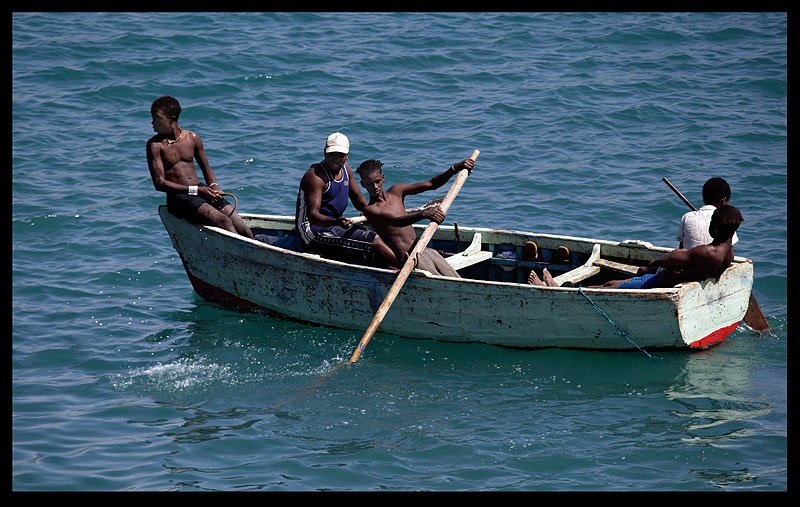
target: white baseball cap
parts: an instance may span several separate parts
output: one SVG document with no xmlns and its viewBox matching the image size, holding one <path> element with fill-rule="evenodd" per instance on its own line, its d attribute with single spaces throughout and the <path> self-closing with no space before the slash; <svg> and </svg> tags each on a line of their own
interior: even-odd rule
<svg viewBox="0 0 800 507">
<path fill-rule="evenodd" d="M 343 134 L 339 132 L 335 132 L 328 137 L 326 142 L 325 153 L 336 152 L 345 153 L 345 154 L 349 153 L 349 141 L 347 137 Z"/>
</svg>

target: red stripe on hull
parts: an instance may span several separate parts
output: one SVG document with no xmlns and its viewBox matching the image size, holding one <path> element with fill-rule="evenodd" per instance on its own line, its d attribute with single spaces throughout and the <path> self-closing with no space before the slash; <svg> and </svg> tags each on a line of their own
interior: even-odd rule
<svg viewBox="0 0 800 507">
<path fill-rule="evenodd" d="M 194 290 L 203 298 L 207 300 L 229 306 L 240 307 L 256 307 L 259 306 L 217 287 L 206 282 L 191 274 L 187 273 Z"/>
<path fill-rule="evenodd" d="M 693 348 L 705 348 L 715 343 L 723 341 L 726 336 L 727 336 L 737 328 L 741 321 L 737 321 L 737 322 L 729 326 L 724 327 L 708 335 L 700 340 L 693 342 L 689 346 Z"/>
</svg>

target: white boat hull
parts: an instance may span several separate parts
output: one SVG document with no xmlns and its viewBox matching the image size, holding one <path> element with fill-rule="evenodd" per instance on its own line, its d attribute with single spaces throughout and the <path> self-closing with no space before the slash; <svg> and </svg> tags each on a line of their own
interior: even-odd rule
<svg viewBox="0 0 800 507">
<path fill-rule="evenodd" d="M 720 279 L 688 283 L 671 288 L 643 290 L 612 290 L 542 287 L 522 283 L 438 277 L 422 271 L 413 271 L 382 323 L 378 331 L 406 337 L 529 348 L 552 347 L 592 349 L 703 348 L 719 342 L 739 325 L 748 307 L 753 278 L 752 262 L 738 257 Z M 254 306 L 297 321 L 364 332 L 387 293 L 397 273 L 390 270 L 354 265 L 287 250 L 245 238 L 214 227 L 206 227 L 175 218 L 162 205 L 160 214 L 196 292 L 206 299 L 235 306 Z M 461 227 L 461 234 L 468 238 L 480 231 L 487 242 L 497 235 L 521 244 L 533 237 L 540 243 L 552 241 L 571 245 L 571 250 L 589 249 L 599 243 L 601 255 L 643 259 L 659 257 L 669 249 L 651 247 L 630 248 L 617 242 Z M 281 222 L 290 228 L 293 218 L 241 214 L 251 224 Z M 441 226 L 438 236 L 453 235 L 452 227 Z"/>
</svg>

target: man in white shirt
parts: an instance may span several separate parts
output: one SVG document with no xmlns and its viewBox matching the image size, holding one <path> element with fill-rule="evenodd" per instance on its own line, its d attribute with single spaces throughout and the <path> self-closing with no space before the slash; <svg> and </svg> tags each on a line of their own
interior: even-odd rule
<svg viewBox="0 0 800 507">
<path fill-rule="evenodd" d="M 688 212 L 682 216 L 676 240 L 680 242 L 679 248 L 690 250 L 697 246 L 710 244 L 713 240 L 709 232 L 709 226 L 713 213 L 718 207 L 728 204 L 731 196 L 731 188 L 723 178 L 716 177 L 710 179 L 704 184 L 702 192 L 704 204 L 699 210 Z M 738 243 L 738 236 L 734 233 L 732 244 Z"/>
</svg>

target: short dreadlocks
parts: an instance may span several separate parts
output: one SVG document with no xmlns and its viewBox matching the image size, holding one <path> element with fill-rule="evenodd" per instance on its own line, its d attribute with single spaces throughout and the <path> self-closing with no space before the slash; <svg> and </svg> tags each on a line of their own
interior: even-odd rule
<svg viewBox="0 0 800 507">
<path fill-rule="evenodd" d="M 368 174 L 375 172 L 381 172 L 381 170 L 383 163 L 377 160 L 373 159 L 369 159 L 364 162 L 360 165 L 356 171 L 360 174 L 362 178 Z"/>
<path fill-rule="evenodd" d="M 162 96 L 154 101 L 151 107 L 151 115 L 161 110 L 169 119 L 177 121 L 181 111 L 181 106 L 176 98 L 169 96 Z"/>
</svg>

